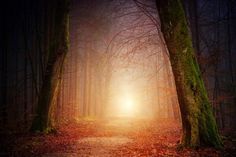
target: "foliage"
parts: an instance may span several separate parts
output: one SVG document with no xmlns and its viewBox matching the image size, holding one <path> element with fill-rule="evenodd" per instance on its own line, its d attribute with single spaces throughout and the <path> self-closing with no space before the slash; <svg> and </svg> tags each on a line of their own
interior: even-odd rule
<svg viewBox="0 0 236 157">
<path fill-rule="evenodd" d="M 55 155 L 61 156 L 65 154 L 73 156 L 80 155 L 90 155 L 96 153 L 96 156 L 105 156 L 108 154 L 112 156 L 174 156 L 178 157 L 189 156 L 202 156 L 217 157 L 223 155 L 233 155 L 235 142 L 234 143 L 229 140 L 225 140 L 227 147 L 223 150 L 217 150 L 213 148 L 203 148 L 196 150 L 186 148 L 179 150 L 177 143 L 180 139 L 181 135 L 181 127 L 175 122 L 168 119 L 151 120 L 149 119 L 111 119 L 109 120 L 96 120 L 90 121 L 82 120 L 77 123 L 67 125 L 59 129 L 56 134 L 37 134 L 29 135 L 14 139 L 14 146 L 11 151 L 20 156 L 32 156 Z M 118 141 L 108 140 L 115 137 Z M 109 139 L 105 141 L 99 139 Z M 123 139 L 123 142 L 119 141 Z M 85 142 L 79 142 L 81 141 L 87 141 Z"/>
</svg>

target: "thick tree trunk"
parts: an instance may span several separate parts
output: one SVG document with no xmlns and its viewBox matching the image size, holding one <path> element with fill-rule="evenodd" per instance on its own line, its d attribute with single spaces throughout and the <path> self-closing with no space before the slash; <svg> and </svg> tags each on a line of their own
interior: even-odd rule
<svg viewBox="0 0 236 157">
<path fill-rule="evenodd" d="M 54 20 L 51 24 L 53 29 L 52 34 L 45 34 L 47 35 L 51 35 L 52 39 L 49 43 L 49 47 L 48 58 L 44 74 L 43 82 L 41 90 L 39 94 L 38 104 L 36 114 L 37 114 L 33 122 L 31 127 L 31 131 L 40 131 L 47 132 L 53 129 L 53 123 L 52 118 L 53 110 L 56 98 L 58 94 L 61 81 L 63 67 L 65 59 L 68 49 L 68 0 L 57 0 L 50 2 L 50 9 L 55 9 L 50 13 L 55 13 L 51 15 Z"/>
<path fill-rule="evenodd" d="M 198 64 L 194 55 L 194 51 L 192 45 L 192 41 L 189 32 L 185 16 L 183 7 L 180 0 L 157 0 L 157 6 L 161 22 L 161 29 L 163 33 L 170 55 L 170 59 L 175 79 L 177 92 L 181 111 L 183 132 L 182 143 L 183 146 L 197 147 L 200 146 L 209 146 L 220 147 L 221 143 L 216 124 L 215 119 L 212 112 L 212 108 L 209 102 L 206 89 L 203 82 Z"/>
</svg>

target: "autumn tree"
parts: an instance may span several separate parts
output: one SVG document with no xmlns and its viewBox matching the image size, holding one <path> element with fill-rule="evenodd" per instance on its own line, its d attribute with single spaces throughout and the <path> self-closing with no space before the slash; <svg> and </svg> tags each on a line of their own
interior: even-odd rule
<svg viewBox="0 0 236 157">
<path fill-rule="evenodd" d="M 163 34 L 170 56 L 170 60 L 175 79 L 176 86 L 181 113 L 182 119 L 183 134 L 182 139 L 182 145 L 191 147 L 206 146 L 220 147 L 222 145 L 217 128 L 216 122 L 212 111 L 212 107 L 209 101 L 208 97 L 197 61 L 195 57 L 194 50 L 192 46 L 192 40 L 190 36 L 186 19 L 184 11 L 182 4 L 180 0 L 157 0 L 157 6 L 160 18 L 161 24 L 161 30 Z"/>
</svg>

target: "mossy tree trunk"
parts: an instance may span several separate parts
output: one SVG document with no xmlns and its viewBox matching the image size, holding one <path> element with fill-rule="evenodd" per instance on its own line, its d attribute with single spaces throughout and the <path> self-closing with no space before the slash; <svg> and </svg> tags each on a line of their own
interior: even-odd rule
<svg viewBox="0 0 236 157">
<path fill-rule="evenodd" d="M 37 107 L 36 114 L 31 127 L 31 131 L 36 132 L 34 131 L 46 132 L 50 131 L 54 128 L 54 124 L 52 118 L 53 113 L 53 109 L 55 105 L 56 98 L 58 95 L 60 88 L 62 73 L 63 67 L 68 49 L 68 9 L 69 7 L 68 0 L 52 0 L 50 1 L 45 1 L 48 11 L 48 15 L 50 20 L 45 20 L 45 25 L 47 25 L 46 30 L 47 27 L 51 28 L 45 36 L 45 40 L 49 36 L 48 44 L 48 48 L 46 53 L 47 55 L 47 61 L 43 78 L 42 86 L 39 95 Z"/>
<path fill-rule="evenodd" d="M 184 11 L 181 0 L 157 0 L 157 6 L 159 13 L 161 24 L 161 28 L 167 47 L 169 51 L 171 64 L 174 74 L 177 92 L 181 111 L 183 132 L 182 141 L 183 146 L 197 147 L 202 146 L 207 146 L 220 147 L 222 144 L 219 136 L 215 119 L 213 115 L 211 104 L 209 102 L 208 96 L 202 79 L 198 63 L 197 63 L 192 45 L 192 40 L 188 28 Z"/>
</svg>

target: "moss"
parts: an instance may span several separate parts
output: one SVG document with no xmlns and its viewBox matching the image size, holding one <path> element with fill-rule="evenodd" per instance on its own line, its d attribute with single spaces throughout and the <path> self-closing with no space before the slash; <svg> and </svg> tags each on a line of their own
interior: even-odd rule
<svg viewBox="0 0 236 157">
<path fill-rule="evenodd" d="M 53 127 L 46 127 L 48 128 L 44 129 L 43 133 L 46 134 L 53 134 L 57 133 L 57 129 Z"/>
<path fill-rule="evenodd" d="M 69 44 L 68 35 L 68 0 L 58 0 L 50 7 L 53 9 L 52 14 L 53 24 L 53 31 L 46 35 L 52 36 L 52 40 L 50 40 L 48 44 L 49 46 L 49 52 L 47 63 L 43 80 L 43 84 L 39 96 L 37 110 L 37 114 L 33 122 L 30 130 L 34 132 L 38 131 L 46 133 L 53 131 L 55 127 L 54 126 L 53 114 L 56 101 L 56 97 L 57 97 L 59 92 L 61 81 L 61 77 L 65 60 L 66 55 L 68 50 L 68 42 Z M 51 25 L 47 26 L 51 28 Z"/>
<path fill-rule="evenodd" d="M 221 147 L 222 144 L 218 133 L 216 123 L 213 115 L 211 106 L 208 99 L 207 92 L 205 88 L 203 80 L 202 80 L 199 66 L 194 55 L 194 51 L 192 45 L 191 37 L 189 33 L 185 16 L 183 8 L 180 0 L 158 0 L 160 6 L 158 6 L 161 22 L 162 23 L 161 27 L 170 55 L 170 59 L 175 79 L 177 92 L 180 105 L 181 114 L 182 116 L 183 130 L 182 145 L 185 146 L 196 147 L 205 145 L 217 147 Z"/>
</svg>

